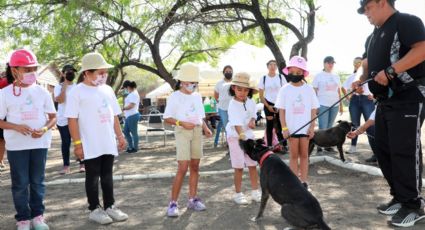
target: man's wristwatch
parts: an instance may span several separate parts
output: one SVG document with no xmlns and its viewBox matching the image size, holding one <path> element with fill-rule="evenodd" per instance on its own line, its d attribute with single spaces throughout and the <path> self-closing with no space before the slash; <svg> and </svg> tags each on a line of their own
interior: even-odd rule
<svg viewBox="0 0 425 230">
<path fill-rule="evenodd" d="M 390 78 L 390 80 L 397 77 L 398 74 L 394 71 L 396 70 L 391 66 L 390 66 L 385 69 L 385 73 L 388 78 Z"/>
</svg>

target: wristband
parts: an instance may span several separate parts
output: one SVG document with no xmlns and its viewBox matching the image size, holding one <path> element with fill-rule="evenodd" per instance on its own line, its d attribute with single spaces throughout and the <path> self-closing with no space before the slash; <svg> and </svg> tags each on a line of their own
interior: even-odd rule
<svg viewBox="0 0 425 230">
<path fill-rule="evenodd" d="M 48 127 L 44 126 L 44 128 L 43 126 L 41 130 L 44 132 L 47 132 L 48 131 Z"/>
<path fill-rule="evenodd" d="M 288 131 L 288 128 L 286 127 L 282 127 L 282 131 Z"/>
<path fill-rule="evenodd" d="M 82 144 L 82 141 L 81 140 L 77 140 L 73 142 L 74 145 L 78 145 Z"/>
<path fill-rule="evenodd" d="M 239 132 L 239 139 L 241 140 L 245 140 L 245 136 L 246 138 L 245 133 L 241 132 L 240 134 Z"/>
<path fill-rule="evenodd" d="M 180 126 L 180 121 L 178 120 L 176 120 L 175 124 L 176 126 Z"/>
</svg>

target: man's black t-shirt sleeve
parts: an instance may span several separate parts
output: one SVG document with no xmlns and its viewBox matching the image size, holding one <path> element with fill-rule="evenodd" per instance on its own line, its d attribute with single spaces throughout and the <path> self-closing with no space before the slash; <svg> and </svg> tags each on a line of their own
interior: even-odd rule
<svg viewBox="0 0 425 230">
<path fill-rule="evenodd" d="M 417 17 L 413 15 L 409 15 L 405 14 L 404 17 L 400 17 L 400 19 L 398 29 L 398 35 L 401 43 L 405 46 L 410 47 L 416 43 L 421 41 L 425 41 L 425 28 L 423 23 L 420 18 Z"/>
<path fill-rule="evenodd" d="M 367 55 L 369 43 L 373 34 L 372 34 L 368 36 L 364 45 L 365 45 L 365 50 L 363 54 L 362 55 L 362 59 L 368 58 L 367 57 Z"/>
</svg>

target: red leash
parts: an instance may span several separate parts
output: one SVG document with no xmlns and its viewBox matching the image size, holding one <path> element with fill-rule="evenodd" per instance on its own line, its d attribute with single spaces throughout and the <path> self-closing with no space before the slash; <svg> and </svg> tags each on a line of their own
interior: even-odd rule
<svg viewBox="0 0 425 230">
<path fill-rule="evenodd" d="M 261 157 L 259 162 L 260 166 L 260 168 L 261 168 L 264 161 L 266 159 L 271 155 L 274 153 L 271 151 L 269 151 L 267 152 Z"/>
</svg>

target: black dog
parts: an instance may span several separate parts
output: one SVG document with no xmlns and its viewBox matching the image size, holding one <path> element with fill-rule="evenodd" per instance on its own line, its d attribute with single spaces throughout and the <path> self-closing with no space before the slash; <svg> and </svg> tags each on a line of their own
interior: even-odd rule
<svg viewBox="0 0 425 230">
<path fill-rule="evenodd" d="M 345 141 L 347 133 L 351 131 L 353 125 L 351 122 L 345 121 L 338 121 L 336 126 L 328 129 L 315 131 L 314 137 L 310 140 L 309 145 L 309 155 L 311 155 L 315 145 L 322 147 L 331 147 L 336 146 L 339 152 L 340 158 L 345 163 L 345 159 L 342 147 Z"/>
<path fill-rule="evenodd" d="M 240 146 L 248 155 L 252 159 L 259 162 L 261 167 L 260 176 L 262 195 L 260 208 L 255 220 L 261 218 L 270 194 L 274 200 L 281 205 L 281 215 L 293 226 L 306 229 L 317 228 L 326 230 L 330 229 L 324 221 L 322 210 L 319 203 L 315 197 L 306 189 L 298 178 L 283 161 L 266 147 L 262 138 L 255 141 L 250 139 L 245 141 L 240 140 Z"/>
</svg>

